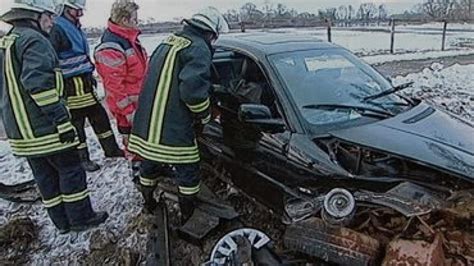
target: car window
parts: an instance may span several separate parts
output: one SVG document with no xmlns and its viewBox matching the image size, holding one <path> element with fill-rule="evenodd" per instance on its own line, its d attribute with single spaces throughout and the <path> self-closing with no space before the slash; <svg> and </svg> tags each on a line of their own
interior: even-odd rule
<svg viewBox="0 0 474 266">
<path fill-rule="evenodd" d="M 380 99 L 380 103 L 370 103 L 362 102 L 362 98 L 369 95 L 390 89 L 391 85 L 388 81 L 372 68 L 348 52 L 342 49 L 330 49 L 328 50 L 316 50 L 289 52 L 270 56 L 270 60 L 281 77 L 298 108 L 307 121 L 315 125 L 342 122 L 357 119 L 361 117 L 359 113 L 350 109 L 321 110 L 316 108 L 303 108 L 306 106 L 343 104 L 348 105 L 367 105 L 372 108 L 380 108 L 384 103 L 402 101 L 398 96 L 391 96 Z"/>
</svg>

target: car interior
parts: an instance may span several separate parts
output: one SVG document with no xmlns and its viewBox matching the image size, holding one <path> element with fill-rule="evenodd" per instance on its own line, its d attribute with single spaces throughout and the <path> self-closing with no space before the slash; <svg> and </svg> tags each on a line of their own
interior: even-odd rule
<svg viewBox="0 0 474 266">
<path fill-rule="evenodd" d="M 218 127 L 220 132 L 214 132 L 215 137 L 221 138 L 223 144 L 227 147 L 231 148 L 233 154 L 242 153 L 246 154 L 249 149 L 254 149 L 262 135 L 262 130 L 258 126 L 239 120 L 239 107 L 243 104 L 251 104 L 264 105 L 270 110 L 271 118 L 281 118 L 275 95 L 267 79 L 262 70 L 254 60 L 247 56 L 233 51 L 217 50 L 215 53 L 212 66 L 213 98 L 213 125 Z"/>
</svg>

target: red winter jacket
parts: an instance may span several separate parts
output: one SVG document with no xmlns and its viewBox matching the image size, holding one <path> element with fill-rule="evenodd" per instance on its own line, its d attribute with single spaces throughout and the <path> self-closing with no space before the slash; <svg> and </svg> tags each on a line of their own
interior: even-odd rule
<svg viewBox="0 0 474 266">
<path fill-rule="evenodd" d="M 94 54 L 97 70 L 102 80 L 105 88 L 106 96 L 106 102 L 111 112 L 117 120 L 119 131 L 124 134 L 129 134 L 132 125 L 131 122 L 134 113 L 137 107 L 138 96 L 141 90 L 144 77 L 147 67 L 147 56 L 146 52 L 139 42 L 138 37 L 140 33 L 139 29 L 126 28 L 109 21 L 108 28 L 103 35 L 101 39 L 101 44 L 96 47 Z"/>
</svg>

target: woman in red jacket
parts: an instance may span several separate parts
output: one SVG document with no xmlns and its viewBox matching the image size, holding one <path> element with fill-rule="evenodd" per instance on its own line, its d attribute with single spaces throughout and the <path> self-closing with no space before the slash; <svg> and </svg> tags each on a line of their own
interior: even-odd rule
<svg viewBox="0 0 474 266">
<path fill-rule="evenodd" d="M 133 118 L 137 105 L 138 97 L 141 90 L 144 77 L 147 67 L 147 55 L 138 38 L 140 31 L 138 27 L 137 11 L 139 6 L 132 1 L 116 0 L 112 7 L 111 16 L 109 20 L 107 29 L 102 36 L 100 45 L 95 49 L 94 55 L 97 70 L 104 84 L 106 95 L 106 102 L 111 113 L 116 118 L 119 132 L 123 135 L 123 140 L 126 148 L 128 144 L 128 136 L 131 130 Z M 138 171 L 139 158 L 129 153 L 126 155 L 132 162 L 132 167 L 134 178 Z"/>
</svg>

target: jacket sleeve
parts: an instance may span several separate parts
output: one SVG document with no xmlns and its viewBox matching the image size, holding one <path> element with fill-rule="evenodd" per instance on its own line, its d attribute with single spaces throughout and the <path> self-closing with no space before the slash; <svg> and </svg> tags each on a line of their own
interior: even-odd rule
<svg viewBox="0 0 474 266">
<path fill-rule="evenodd" d="M 54 25 L 49 34 L 49 38 L 54 49 L 57 53 L 65 51 L 70 49 L 72 45 L 69 40 L 66 36 L 64 32 L 58 25 Z"/>
<path fill-rule="evenodd" d="M 23 61 L 20 78 L 23 87 L 43 113 L 55 124 L 60 133 L 73 129 L 70 119 L 70 115 L 61 94 L 64 90 L 63 85 L 63 78 L 59 69 L 57 69 L 57 60 L 55 52 L 47 40 L 32 37 L 21 41 L 19 47 Z"/>
<path fill-rule="evenodd" d="M 124 53 L 115 49 L 101 49 L 95 51 L 94 56 L 95 58 L 96 68 L 104 84 L 107 95 L 113 99 L 115 106 L 109 106 L 115 112 L 125 116 L 131 114 L 134 110 L 133 103 L 137 101 L 137 96 L 131 96 L 127 94 L 125 82 L 127 75 L 127 70 L 126 57 Z"/>
<path fill-rule="evenodd" d="M 211 53 L 207 47 L 196 47 L 192 46 L 189 48 L 184 50 L 182 55 L 183 57 L 183 66 L 179 74 L 179 87 L 181 100 L 185 103 L 191 112 L 195 114 L 198 119 L 200 119 L 202 124 L 206 124 L 211 120 L 209 92 L 211 88 L 211 76 L 210 69 L 212 61 Z"/>
</svg>

